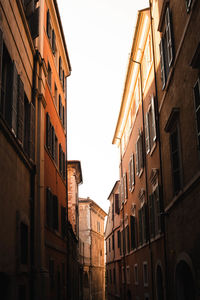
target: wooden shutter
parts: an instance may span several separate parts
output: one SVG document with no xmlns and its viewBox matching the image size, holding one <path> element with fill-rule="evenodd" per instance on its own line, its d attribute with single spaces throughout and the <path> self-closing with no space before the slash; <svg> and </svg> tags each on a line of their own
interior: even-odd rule
<svg viewBox="0 0 200 300">
<path fill-rule="evenodd" d="M 165 68 L 164 53 L 164 39 L 162 38 L 159 45 L 160 51 L 160 58 L 161 74 L 161 79 L 163 84 L 162 89 L 164 89 L 166 82 L 166 73 Z"/>
<path fill-rule="evenodd" d="M 14 62 L 13 61 L 12 72 L 12 81 L 11 98 L 11 128 L 15 135 L 17 135 L 17 103 L 18 85 L 18 76 L 16 66 Z"/>
<path fill-rule="evenodd" d="M 62 116 L 61 118 L 62 113 L 62 106 L 61 95 L 59 95 L 59 116 L 61 120 Z"/>
<path fill-rule="evenodd" d="M 132 159 L 131 157 L 132 162 L 131 171 L 132 185 L 132 188 L 135 184 L 135 165 L 134 160 L 134 156 L 132 153 Z"/>
<path fill-rule="evenodd" d="M 141 208 L 138 212 L 139 226 L 139 241 L 140 245 L 143 244 L 143 233 L 142 218 L 142 211 Z"/>
<path fill-rule="evenodd" d="M 55 52 L 55 43 L 56 39 L 55 32 L 56 31 L 52 30 L 52 50 L 54 54 Z"/>
<path fill-rule="evenodd" d="M 62 80 L 62 60 L 60 56 L 59 59 L 59 79 Z"/>
<path fill-rule="evenodd" d="M 65 180 L 66 167 L 65 158 L 65 154 L 63 151 L 62 155 L 63 153 L 63 163 L 62 161 L 63 167 L 62 165 L 63 171 L 63 177 Z"/>
<path fill-rule="evenodd" d="M 136 143 L 136 174 L 139 175 L 139 156 L 138 158 L 139 154 L 139 148 L 138 150 L 139 146 L 138 148 L 139 141 L 139 137 Z"/>
<path fill-rule="evenodd" d="M 162 230 L 161 223 L 161 216 L 160 212 L 161 214 L 160 199 L 160 194 L 159 187 L 158 185 L 154 193 L 156 210 L 157 226 L 157 231 L 159 234 Z"/>
<path fill-rule="evenodd" d="M 62 110 L 62 122 L 64 128 L 65 126 L 65 109 L 63 105 Z"/>
<path fill-rule="evenodd" d="M 17 116 L 17 135 L 18 139 L 23 146 L 24 138 L 24 85 L 19 75 L 18 78 L 18 99 Z"/>
<path fill-rule="evenodd" d="M 152 128 L 153 140 L 155 143 L 157 135 L 156 130 L 156 119 L 155 104 L 155 99 L 153 95 L 151 98 L 151 103 L 152 119 Z"/>
<path fill-rule="evenodd" d="M 52 127 L 52 143 L 51 147 L 52 151 L 52 156 L 55 160 L 55 130 L 53 126 Z"/>
<path fill-rule="evenodd" d="M 51 30 L 50 17 L 50 13 L 48 8 L 47 15 L 47 23 L 46 27 L 47 25 L 46 31 L 47 29 L 47 34 L 50 40 L 51 36 Z"/>
<path fill-rule="evenodd" d="M 49 132 L 50 122 L 50 118 L 48 112 L 46 114 L 46 145 L 48 149 L 49 147 Z"/>
<path fill-rule="evenodd" d="M 48 187 L 46 190 L 46 222 L 47 226 L 51 227 L 51 211 L 52 213 L 51 204 L 51 193 Z"/>
<path fill-rule="evenodd" d="M 149 207 L 150 223 L 150 233 L 151 237 L 154 237 L 155 235 L 155 211 L 154 202 L 154 198 L 153 194 L 149 196 Z"/>
<path fill-rule="evenodd" d="M 129 161 L 128 169 L 129 179 L 129 189 L 131 192 L 132 186 L 132 173 L 131 169 L 132 163 L 132 157 Z"/>
<path fill-rule="evenodd" d="M 35 151 L 35 108 L 32 102 L 29 105 L 29 154 L 30 158 L 34 161 Z"/>
<path fill-rule="evenodd" d="M 139 173 L 144 166 L 143 151 L 143 137 L 141 132 L 139 139 Z"/>
<path fill-rule="evenodd" d="M 173 58 L 173 52 L 172 35 L 172 29 L 170 16 L 170 12 L 169 7 L 167 7 L 165 17 L 166 33 L 167 50 L 168 56 L 168 61 L 169 67 L 171 66 Z"/>
<path fill-rule="evenodd" d="M 115 202 L 115 213 L 118 214 L 119 214 L 119 194 L 114 194 Z"/>
<path fill-rule="evenodd" d="M 59 170 L 61 174 L 62 172 L 62 151 L 61 144 L 59 144 Z"/>
<path fill-rule="evenodd" d="M 126 236 L 127 250 L 128 254 L 130 251 L 130 244 L 129 231 L 129 225 L 127 225 L 126 230 Z"/>
<path fill-rule="evenodd" d="M 63 69 L 62 76 L 62 82 L 63 90 L 64 92 L 65 82 L 65 74 Z"/>
<path fill-rule="evenodd" d="M 149 112 L 150 111 L 146 112 L 145 119 L 145 130 L 146 146 L 146 153 L 148 154 L 150 151 L 150 137 L 149 132 L 150 134 L 149 129 Z"/>
<path fill-rule="evenodd" d="M 61 206 L 61 228 L 62 236 L 64 237 L 66 234 L 66 207 Z"/>
<path fill-rule="evenodd" d="M 53 229 L 58 230 L 58 199 L 56 195 L 53 195 Z"/>
<path fill-rule="evenodd" d="M 128 198 L 127 187 L 127 173 L 125 173 L 123 178 L 124 182 L 124 199 L 127 199 Z"/>
<path fill-rule="evenodd" d="M 3 57 L 3 33 L 0 28 L 0 110 L 1 108 L 1 94 L 2 84 L 1 86 L 2 78 L 2 73 Z"/>
<path fill-rule="evenodd" d="M 143 228 L 143 232 L 144 242 L 148 241 L 147 240 L 147 215 L 146 208 L 146 204 L 144 204 L 142 208 L 142 218 Z"/>
</svg>

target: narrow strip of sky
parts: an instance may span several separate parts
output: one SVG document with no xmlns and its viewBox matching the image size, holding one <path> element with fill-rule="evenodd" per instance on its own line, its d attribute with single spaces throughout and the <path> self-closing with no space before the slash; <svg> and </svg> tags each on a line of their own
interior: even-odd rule
<svg viewBox="0 0 200 300">
<path fill-rule="evenodd" d="M 107 199 L 114 184 L 119 178 L 119 153 L 117 147 L 112 145 L 112 141 L 119 112 L 129 55 L 133 38 L 134 28 L 138 9 L 147 8 L 149 1 L 145 0 L 136 1 L 132 0 L 57 0 L 59 8 L 72 68 L 72 73 L 68 80 L 68 159 L 81 161 L 83 177 L 83 183 L 80 187 L 80 196 L 84 198 L 88 196 L 96 202 L 107 212 L 108 207 L 108 203 Z"/>
</svg>

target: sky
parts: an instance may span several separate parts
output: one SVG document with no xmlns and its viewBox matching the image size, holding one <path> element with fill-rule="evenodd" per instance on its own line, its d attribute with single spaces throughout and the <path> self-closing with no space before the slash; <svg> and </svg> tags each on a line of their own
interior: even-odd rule
<svg viewBox="0 0 200 300">
<path fill-rule="evenodd" d="M 149 0 L 57 0 L 59 9 L 72 70 L 70 77 L 68 77 L 67 98 L 68 154 L 68 160 L 79 160 L 81 163 L 83 182 L 79 187 L 79 197 L 89 197 L 107 212 L 109 207 L 108 197 L 116 181 L 119 180 L 119 169 L 120 155 L 119 150 L 116 145 L 112 145 L 112 141 L 117 123 L 122 97 L 129 56 L 131 48 L 136 21 L 137 11 L 144 8 L 148 7 Z"/>
</svg>

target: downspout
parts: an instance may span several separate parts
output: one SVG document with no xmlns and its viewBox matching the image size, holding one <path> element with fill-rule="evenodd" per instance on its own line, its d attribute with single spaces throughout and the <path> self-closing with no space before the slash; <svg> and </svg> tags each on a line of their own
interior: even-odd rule
<svg viewBox="0 0 200 300">
<path fill-rule="evenodd" d="M 30 183 L 31 187 L 30 196 L 30 258 L 31 270 L 30 289 L 30 299 L 34 300 L 35 298 L 34 276 L 35 270 L 35 180 L 36 170 L 36 166 L 35 164 L 31 172 L 31 176 Z M 31 101 L 35 104 L 36 85 L 37 65 L 37 58 L 38 54 L 36 50 L 36 52 L 34 55 L 33 67 L 32 86 Z M 36 131 L 36 126 L 35 129 Z M 35 155 L 36 157 L 36 152 Z"/>
<path fill-rule="evenodd" d="M 161 218 L 163 214 L 162 222 L 164 239 L 164 250 L 165 270 L 165 279 L 166 295 L 166 299 L 168 299 L 168 279 L 167 281 L 168 275 L 168 265 L 167 256 L 166 237 L 166 228 L 164 207 L 163 198 L 163 179 L 162 160 L 161 146 L 160 129 L 160 123 L 159 119 L 160 115 L 159 116 L 158 101 L 158 97 L 157 82 L 157 78 L 155 60 L 154 40 L 153 22 L 152 11 L 152 7 L 151 0 L 149 0 L 150 14 L 150 20 L 152 37 L 152 41 L 153 61 L 154 75 L 155 81 L 155 85 L 156 101 L 155 105 L 156 111 L 157 121 L 158 131 L 157 129 L 159 148 L 160 170 L 160 177 L 161 185 L 160 192 L 160 196 L 162 200 L 162 207 Z"/>
<path fill-rule="evenodd" d="M 125 202 L 123 198 L 123 223 L 122 240 L 122 246 L 123 256 L 124 272 L 124 300 L 126 300 L 126 267 L 125 250 L 125 245 L 124 243 L 126 242 L 125 237 L 125 222 L 124 218 L 125 220 L 124 207 L 124 202 Z M 120 140 L 120 159 L 121 165 L 120 169 L 121 173 L 121 179 L 123 182 L 123 172 L 122 155 L 121 138 L 116 137 L 116 139 Z M 121 192 L 121 189 L 120 190 Z"/>
<path fill-rule="evenodd" d="M 144 108 L 143 89 L 143 85 L 142 76 L 141 63 L 137 61 L 132 59 L 132 57 L 131 56 L 131 61 L 139 65 L 140 76 L 141 82 L 140 86 L 141 90 L 142 110 L 142 114 L 143 132 L 143 150 L 145 154 L 144 156 L 144 160 L 145 178 L 146 190 L 147 208 L 150 208 L 149 207 L 149 197 L 148 184 L 148 180 L 147 163 L 145 147 L 145 132 L 144 113 Z M 153 266 L 153 261 L 151 244 L 149 230 L 147 231 L 146 229 L 146 232 L 148 240 L 149 249 L 150 253 L 151 267 L 151 272 L 152 290 L 152 299 L 154 299 L 154 285 Z M 149 209 L 147 209 L 146 214 L 147 212 L 147 222 L 149 228 Z"/>
</svg>

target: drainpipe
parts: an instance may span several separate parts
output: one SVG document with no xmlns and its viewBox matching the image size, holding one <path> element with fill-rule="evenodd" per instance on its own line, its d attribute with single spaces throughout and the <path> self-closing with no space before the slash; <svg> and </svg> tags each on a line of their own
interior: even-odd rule
<svg viewBox="0 0 200 300">
<path fill-rule="evenodd" d="M 162 160 L 161 146 L 160 129 L 160 124 L 159 120 L 160 114 L 159 116 L 158 101 L 157 81 L 156 67 L 155 62 L 154 37 L 153 24 L 152 10 L 152 7 L 151 0 L 149 0 L 150 14 L 150 20 L 152 37 L 152 41 L 153 61 L 154 74 L 155 82 L 155 86 L 156 100 L 157 100 L 155 104 L 157 120 L 158 131 L 157 129 L 159 148 L 160 170 L 160 184 L 161 182 L 160 196 L 162 200 L 162 208 L 161 217 L 162 215 L 165 217 L 164 209 L 163 196 L 163 179 Z M 168 288 L 168 279 L 167 281 L 168 275 L 168 265 L 167 256 L 166 237 L 166 223 L 165 218 L 163 218 L 162 223 L 163 227 L 164 243 L 164 250 L 165 270 L 165 279 L 166 295 L 166 299 L 168 299 L 168 293 L 169 295 Z"/>
<path fill-rule="evenodd" d="M 123 209 L 122 207 L 123 213 L 123 225 L 122 238 L 122 242 L 123 248 L 122 246 L 123 256 L 124 272 L 124 300 L 126 300 L 126 267 L 125 250 L 125 243 L 124 245 L 125 239 L 125 222 L 124 218 L 125 220 L 124 206 L 124 202 L 125 202 L 123 198 Z M 121 168 L 120 166 L 121 178 L 123 182 L 123 172 L 122 155 L 121 138 L 116 137 L 116 139 L 120 140 L 120 156 Z M 121 189 L 120 190 L 121 192 Z"/>
<path fill-rule="evenodd" d="M 147 204 L 147 208 L 149 208 L 149 197 L 148 184 L 148 180 L 147 163 L 145 147 L 145 132 L 144 113 L 144 108 L 143 89 L 143 85 L 142 76 L 141 63 L 137 61 L 132 59 L 132 57 L 131 56 L 131 61 L 139 65 L 140 76 L 141 82 L 140 86 L 141 90 L 142 104 L 142 113 L 143 131 L 143 147 L 145 155 L 144 156 L 144 162 L 145 176 L 146 192 Z M 148 242 L 150 254 L 151 268 L 151 272 L 152 290 L 152 299 L 154 299 L 154 285 L 153 266 L 153 261 L 151 244 L 149 230 L 147 231 L 146 229 L 146 234 L 148 234 Z M 147 210 L 147 223 L 149 227 L 149 210 Z"/>
</svg>

